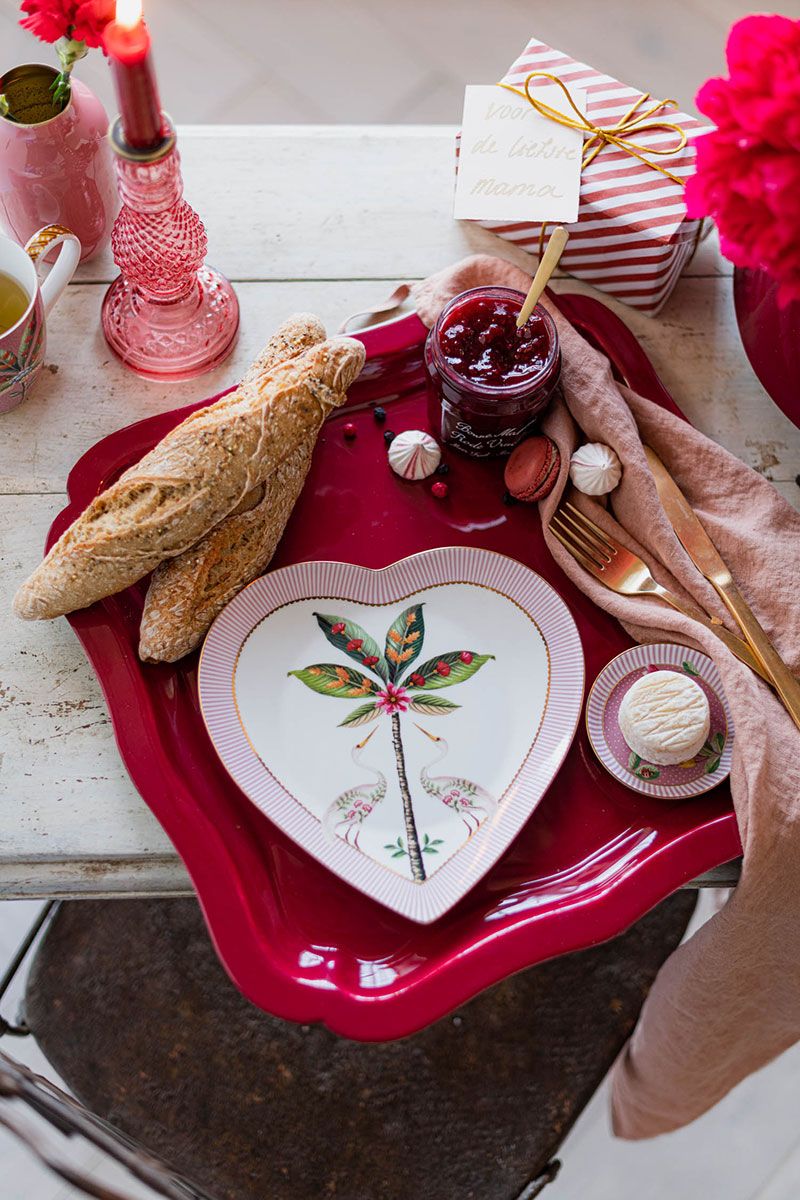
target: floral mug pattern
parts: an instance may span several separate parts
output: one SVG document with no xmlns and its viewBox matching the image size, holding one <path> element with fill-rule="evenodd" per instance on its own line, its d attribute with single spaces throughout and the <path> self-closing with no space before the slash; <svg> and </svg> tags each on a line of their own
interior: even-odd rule
<svg viewBox="0 0 800 1200">
<path fill-rule="evenodd" d="M 67 286 L 79 262 L 81 246 L 77 237 L 64 226 L 52 225 L 39 230 L 22 248 L 9 239 L 0 236 L 0 273 L 6 274 L 22 287 L 29 300 L 25 313 L 11 328 L 0 334 L 0 413 L 12 410 L 25 399 L 43 363 L 46 345 L 46 318 Z M 50 271 L 40 283 L 36 263 L 57 246 L 61 247 L 58 257 Z"/>
</svg>

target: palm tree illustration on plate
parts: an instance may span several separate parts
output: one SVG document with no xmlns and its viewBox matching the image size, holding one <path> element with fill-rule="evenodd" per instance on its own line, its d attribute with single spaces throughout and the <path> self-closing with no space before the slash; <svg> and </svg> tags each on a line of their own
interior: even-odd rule
<svg viewBox="0 0 800 1200">
<path fill-rule="evenodd" d="M 377 768 L 364 764 L 364 769 L 376 776 L 376 782 L 369 782 L 354 786 L 341 793 L 328 807 L 322 819 L 323 830 L 330 839 L 337 837 L 340 828 L 344 827 L 343 840 L 350 842 L 358 848 L 360 827 L 373 810 L 385 797 L 388 786 L 386 776 Z M 364 749 L 376 730 L 373 730 L 353 748 L 351 755 L 353 762 L 360 766 Z"/>
<path fill-rule="evenodd" d="M 39 363 L 39 356 L 43 343 L 44 325 L 35 311 L 23 333 L 17 353 L 6 349 L 0 350 L 0 396 L 13 388 L 21 390 L 20 399 L 24 399 L 28 384 Z"/>
<path fill-rule="evenodd" d="M 419 731 L 436 744 L 436 755 L 421 769 L 420 781 L 424 790 L 460 816 L 470 835 L 477 830 L 484 819 L 493 815 L 497 808 L 497 802 L 485 788 L 471 780 L 462 777 L 445 775 L 432 777 L 429 773 L 431 767 L 445 758 L 450 749 L 446 740 L 417 725 Z"/>
<path fill-rule="evenodd" d="M 389 717 L 399 787 L 402 799 L 407 851 L 413 880 L 422 884 L 426 878 L 423 852 L 436 853 L 436 848 L 426 837 L 421 846 L 407 775 L 400 716 L 408 711 L 429 716 L 448 715 L 461 706 L 433 693 L 466 681 L 494 656 L 467 650 L 454 650 L 432 657 L 412 669 L 420 655 L 425 635 L 423 605 L 419 603 L 404 609 L 390 625 L 382 647 L 358 624 L 343 617 L 313 613 L 328 643 L 366 670 L 359 670 L 337 663 L 320 663 L 289 672 L 312 690 L 322 695 L 364 702 L 350 712 L 339 725 L 345 728 L 361 726 L 385 716 Z M 407 853 L 398 841 L 401 854 Z"/>
</svg>

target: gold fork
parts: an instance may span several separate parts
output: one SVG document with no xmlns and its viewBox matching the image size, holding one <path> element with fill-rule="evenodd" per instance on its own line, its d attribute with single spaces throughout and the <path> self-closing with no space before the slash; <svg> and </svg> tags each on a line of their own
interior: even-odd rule
<svg viewBox="0 0 800 1200">
<path fill-rule="evenodd" d="M 569 501 L 564 501 L 554 513 L 549 526 L 551 532 L 580 564 L 611 590 L 623 595 L 639 595 L 657 598 L 712 630 L 740 660 L 769 683 L 769 678 L 746 643 L 726 628 L 719 620 L 686 603 L 656 581 L 645 562 L 614 539 Z"/>
</svg>

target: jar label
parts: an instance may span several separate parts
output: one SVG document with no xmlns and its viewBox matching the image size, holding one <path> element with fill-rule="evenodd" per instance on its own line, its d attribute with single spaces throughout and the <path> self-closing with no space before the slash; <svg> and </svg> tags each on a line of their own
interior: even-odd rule
<svg viewBox="0 0 800 1200">
<path fill-rule="evenodd" d="M 469 423 L 459 420 L 451 423 L 448 420 L 445 439 L 448 444 L 472 457 L 483 457 L 508 455 L 520 441 L 532 433 L 536 424 L 536 417 L 522 426 L 518 424 L 501 429 L 495 429 L 491 432 L 479 432 Z"/>
</svg>

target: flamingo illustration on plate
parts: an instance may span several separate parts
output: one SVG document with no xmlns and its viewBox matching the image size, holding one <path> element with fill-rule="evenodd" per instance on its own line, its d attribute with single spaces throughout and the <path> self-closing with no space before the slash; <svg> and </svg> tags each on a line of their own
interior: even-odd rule
<svg viewBox="0 0 800 1200">
<path fill-rule="evenodd" d="M 432 734 L 419 725 L 415 727 L 436 745 L 435 755 L 420 771 L 420 782 L 427 794 L 441 802 L 460 816 L 469 833 L 475 832 L 484 820 L 492 816 L 497 808 L 497 803 L 487 790 L 480 785 L 463 777 L 446 775 L 430 776 L 430 768 L 445 758 L 449 751 L 448 743 L 442 737 Z"/>
<path fill-rule="evenodd" d="M 375 782 L 368 781 L 348 789 L 340 794 L 327 808 L 322 819 L 323 830 L 329 839 L 334 840 L 337 836 L 358 848 L 361 826 L 375 808 L 385 797 L 388 785 L 386 777 L 378 768 L 363 764 L 363 769 L 373 774 L 377 778 Z M 368 736 L 354 746 L 351 755 L 353 762 L 358 766 L 362 766 L 362 757 L 364 749 L 374 733 L 374 728 Z"/>
<path fill-rule="evenodd" d="M 430 717 L 446 716 L 460 707 L 436 692 L 465 682 L 495 656 L 468 649 L 449 650 L 418 663 L 425 637 L 423 603 L 414 603 L 399 613 L 389 627 L 381 645 L 357 623 L 340 615 L 313 613 L 319 627 L 329 644 L 361 669 L 339 662 L 317 663 L 288 673 L 317 694 L 360 702 L 339 724 L 345 728 L 355 728 L 388 716 L 403 814 L 404 835 L 384 846 L 392 858 L 408 858 L 412 880 L 423 884 L 428 876 L 424 857 L 440 854 L 441 840 L 424 833 L 420 838 L 407 772 L 400 717 L 409 711 Z M 362 799 L 370 807 L 363 817 L 347 816 L 355 812 L 346 799 L 358 792 L 370 793 L 371 784 L 344 792 L 327 809 L 325 821 L 328 828 L 347 824 L 346 834 L 360 826 L 379 801 Z M 380 800 L 387 790 L 386 778 L 381 774 L 381 782 L 373 791 L 381 789 Z M 353 758 L 366 744 L 366 740 L 355 747 Z M 436 786 L 437 780 L 429 780 L 429 787 Z"/>
</svg>

